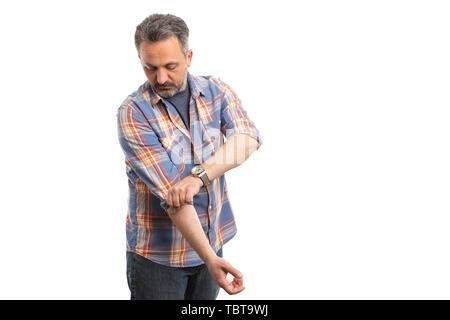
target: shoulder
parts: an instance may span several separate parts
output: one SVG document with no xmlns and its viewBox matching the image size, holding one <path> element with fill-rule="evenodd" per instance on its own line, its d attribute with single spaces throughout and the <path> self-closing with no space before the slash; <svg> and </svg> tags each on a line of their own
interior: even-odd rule
<svg viewBox="0 0 450 320">
<path fill-rule="evenodd" d="M 119 107 L 119 110 L 124 108 L 126 109 L 138 107 L 144 103 L 148 102 L 149 94 L 149 90 L 150 86 L 147 80 L 146 82 L 142 83 L 137 89 L 128 95 L 126 97 L 121 103 Z"/>
<path fill-rule="evenodd" d="M 134 102 L 134 103 L 138 104 L 143 101 L 148 97 L 149 91 L 149 86 L 150 88 L 148 81 L 143 82 L 138 88 L 126 97 L 121 104 L 122 105 L 127 105 Z"/>
<path fill-rule="evenodd" d="M 226 96 L 231 95 L 235 95 L 235 93 L 228 83 L 222 80 L 220 77 L 211 75 L 204 76 L 192 75 L 191 73 L 191 78 L 194 83 L 200 91 L 204 93 L 207 98 L 214 98 Z"/>
</svg>

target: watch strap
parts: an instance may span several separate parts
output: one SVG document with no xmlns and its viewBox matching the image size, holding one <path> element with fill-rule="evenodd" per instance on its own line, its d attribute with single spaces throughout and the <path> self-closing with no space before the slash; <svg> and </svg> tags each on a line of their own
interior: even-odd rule
<svg viewBox="0 0 450 320">
<path fill-rule="evenodd" d="M 195 176 L 200 178 L 202 181 L 204 186 L 208 185 L 210 182 L 210 181 L 205 169 L 199 164 L 200 165 L 196 165 L 191 172 L 191 174 Z M 201 171 L 198 173 L 193 173 L 193 171 Z M 199 170 L 193 170 L 195 169 L 201 169 Z"/>
<path fill-rule="evenodd" d="M 198 176 L 203 182 L 204 186 L 208 185 L 210 182 L 210 181 L 205 170 L 203 172 L 198 175 Z"/>
</svg>

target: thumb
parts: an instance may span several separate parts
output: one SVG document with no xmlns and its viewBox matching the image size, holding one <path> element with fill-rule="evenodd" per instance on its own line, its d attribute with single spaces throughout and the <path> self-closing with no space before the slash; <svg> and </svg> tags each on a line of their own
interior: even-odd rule
<svg viewBox="0 0 450 320">
<path fill-rule="evenodd" d="M 234 268 L 231 264 L 228 264 L 227 267 L 227 271 L 234 276 L 234 277 L 239 279 L 243 277 L 242 271 L 241 273 L 238 269 Z"/>
</svg>

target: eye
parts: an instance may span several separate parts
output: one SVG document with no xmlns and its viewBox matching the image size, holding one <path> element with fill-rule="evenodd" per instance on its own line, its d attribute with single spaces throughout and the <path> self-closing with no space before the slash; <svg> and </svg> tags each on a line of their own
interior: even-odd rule
<svg viewBox="0 0 450 320">
<path fill-rule="evenodd" d="M 166 68 L 169 70 L 174 70 L 176 67 L 176 65 L 170 65 Z"/>
<path fill-rule="evenodd" d="M 150 71 L 154 71 L 157 69 L 154 67 L 145 66 L 144 68 Z"/>
</svg>

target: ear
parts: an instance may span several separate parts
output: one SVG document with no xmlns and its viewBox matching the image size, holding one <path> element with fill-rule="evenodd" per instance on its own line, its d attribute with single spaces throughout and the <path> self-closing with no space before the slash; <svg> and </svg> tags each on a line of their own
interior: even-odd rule
<svg viewBox="0 0 450 320">
<path fill-rule="evenodd" d="M 192 59 L 193 53 L 192 49 L 189 49 L 186 57 L 187 61 L 187 67 L 190 67 Z"/>
</svg>

